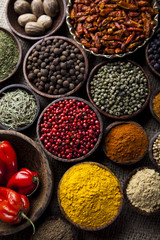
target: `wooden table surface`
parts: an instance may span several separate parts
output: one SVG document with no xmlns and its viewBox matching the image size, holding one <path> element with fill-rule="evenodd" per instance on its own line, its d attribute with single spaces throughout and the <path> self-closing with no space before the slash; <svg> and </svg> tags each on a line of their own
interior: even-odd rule
<svg viewBox="0 0 160 240">
<path fill-rule="evenodd" d="M 160 239 L 160 216 L 158 215 L 150 217 L 141 216 L 132 211 L 124 201 L 122 212 L 115 222 L 107 228 L 103 230 L 95 232 L 90 232 L 81 230 L 74 228 L 78 240 L 141 240 L 141 239 L 148 240 L 156 240 Z M 122 185 L 130 172 L 134 169 L 141 166 L 148 166 L 153 167 L 147 153 L 144 159 L 138 163 L 131 166 L 120 166 L 107 160 L 102 149 L 102 145 L 100 145 L 96 152 L 86 160 L 98 162 L 105 165 L 112 170 L 119 179 Z M 57 188 L 59 181 L 63 174 L 69 167 L 74 165 L 70 163 L 64 163 L 53 160 L 48 157 L 54 176 L 54 188 L 52 198 L 48 207 L 45 212 L 36 223 L 36 227 L 48 216 L 54 215 L 63 217 L 60 211 L 57 200 Z M 148 106 L 140 115 L 130 120 L 136 121 L 144 127 L 147 133 L 149 140 L 160 130 L 160 125 L 152 116 Z M 151 83 L 151 93 L 160 86 L 160 80 L 152 74 L 146 64 L 145 57 L 145 47 L 144 47 L 135 53 L 129 56 L 128 58 L 140 64 L 149 76 Z M 19 240 L 23 238 L 23 240 L 30 240 L 32 233 L 32 228 L 29 228 L 17 234 L 3 237 L 0 237 L 0 240 L 10 240 L 14 239 Z M 23 83 L 27 85 L 23 77 L 22 64 L 20 69 L 11 81 L 1 84 L 0 87 L 1 88 L 12 83 Z M 0 7 L 0 26 L 8 28 L 5 17 L 5 10 L 6 0 L 1 0 Z M 105 60 L 105 58 L 96 57 L 88 53 L 89 67 L 89 72 L 98 63 Z M 22 133 L 36 140 L 36 122 L 30 129 Z M 68 31 L 66 23 L 64 23 L 60 30 L 56 33 L 57 37 L 59 35 L 71 37 Z M 41 111 L 53 100 L 38 96 L 40 101 Z M 29 47 L 34 43 L 25 41 L 20 39 L 23 49 L 23 59 Z M 88 100 L 86 89 L 86 84 L 75 95 Z M 105 127 L 114 121 L 102 116 L 104 124 Z"/>
</svg>

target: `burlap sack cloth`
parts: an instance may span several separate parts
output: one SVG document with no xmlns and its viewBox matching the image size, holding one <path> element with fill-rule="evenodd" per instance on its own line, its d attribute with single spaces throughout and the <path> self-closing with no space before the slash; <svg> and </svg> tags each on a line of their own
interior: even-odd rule
<svg viewBox="0 0 160 240">
<path fill-rule="evenodd" d="M 104 230 L 96 232 L 88 232 L 80 230 L 75 228 L 78 240 L 160 240 L 160 216 L 149 217 L 141 216 L 132 211 L 125 202 L 121 214 L 115 222 L 110 226 Z M 91 156 L 88 160 L 96 161 L 101 163 L 105 165 L 111 169 L 119 179 L 122 185 L 126 178 L 129 172 L 138 167 L 145 166 L 152 166 L 147 154 L 145 158 L 141 162 L 130 167 L 126 167 L 117 165 L 106 160 L 105 156 L 102 150 L 102 146 L 100 146 L 96 153 Z M 67 169 L 74 164 L 67 164 L 55 161 L 49 159 L 54 173 L 55 182 L 53 194 L 51 201 L 47 209 L 44 214 L 39 220 L 36 224 L 37 227 L 40 222 L 42 222 L 44 217 L 51 215 L 55 215 L 62 216 L 58 206 L 57 199 L 57 187 L 60 179 L 63 174 Z M 159 131 L 160 126 L 153 118 L 150 112 L 148 107 L 142 114 L 133 120 L 138 122 L 146 129 L 149 140 L 152 138 L 155 133 Z M 160 81 L 151 74 L 145 62 L 145 47 L 129 57 L 129 59 L 133 60 L 140 64 L 148 74 L 150 78 L 152 91 L 159 87 L 160 87 Z M 29 228 L 17 234 L 4 237 L 0 237 L 0 240 L 19 240 L 23 239 L 29 240 L 32 233 L 32 228 Z M 0 0 L 0 26 L 7 28 L 9 28 L 6 21 L 5 12 L 5 7 L 8 0 Z M 103 58 L 95 57 L 91 55 L 88 55 L 89 63 L 89 71 L 99 62 L 106 60 Z M 15 76 L 11 83 L 22 83 L 26 84 L 23 77 L 22 66 L 18 72 Z M 20 39 L 23 49 L 23 59 L 29 47 L 33 44 Z M 68 29 L 65 23 L 64 23 L 60 30 L 55 35 L 62 35 L 69 36 Z M 36 140 L 35 124 L 30 130 L 24 133 L 30 137 Z M 39 97 L 41 105 L 42 110 L 52 101 L 41 97 Z M 85 86 L 75 95 L 87 99 L 87 96 Z M 106 126 L 113 121 L 103 118 L 105 127 Z M 1 88 L 7 84 L 5 82 L 0 88 Z"/>
</svg>

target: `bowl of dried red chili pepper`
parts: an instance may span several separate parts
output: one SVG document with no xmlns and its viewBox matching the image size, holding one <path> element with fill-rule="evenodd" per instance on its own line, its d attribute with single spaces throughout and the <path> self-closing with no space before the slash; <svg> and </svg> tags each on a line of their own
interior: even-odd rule
<svg viewBox="0 0 160 240">
<path fill-rule="evenodd" d="M 25 220 L 25 217 L 27 217 L 34 223 L 42 215 L 49 203 L 51 197 L 53 185 L 53 179 L 52 172 L 49 165 L 48 161 L 45 155 L 38 146 L 35 141 L 24 135 L 18 132 L 10 130 L 0 130 L 0 210 L 0 236 L 10 235 L 18 232 L 32 225 L 30 222 Z M 38 188 L 34 188 L 34 181 L 35 177 L 39 179 L 39 183 Z M 33 190 L 35 190 L 32 196 L 29 196 L 29 192 Z M 29 232 L 32 233 L 32 229 L 30 228 Z M 32 180 L 32 176 L 34 177 Z"/>
<path fill-rule="evenodd" d="M 126 2 L 122 0 L 115 2 L 102 0 L 91 1 L 93 0 L 69 0 L 67 8 L 67 15 L 66 19 L 69 30 L 74 39 L 87 51 L 97 56 L 103 56 L 111 59 L 117 57 L 123 57 L 134 52 L 145 44 L 153 34 L 158 24 L 158 10 L 157 3 L 155 0 L 151 2 L 149 1 L 143 1 L 139 0 Z"/>
<path fill-rule="evenodd" d="M 103 129 L 103 125 L 102 120 L 100 115 L 94 106 L 87 101 L 81 98 L 77 97 L 64 97 L 66 98 L 61 98 L 54 101 L 46 107 L 40 116 L 37 125 L 37 132 L 38 140 L 43 150 L 50 156 L 56 160 L 66 162 L 74 162 L 82 160 L 88 157 L 96 150 L 100 143 L 102 138 Z"/>
</svg>

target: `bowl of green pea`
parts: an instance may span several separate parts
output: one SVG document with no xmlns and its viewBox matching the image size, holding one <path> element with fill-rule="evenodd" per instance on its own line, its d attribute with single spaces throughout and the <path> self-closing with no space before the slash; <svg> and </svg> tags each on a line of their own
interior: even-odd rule
<svg viewBox="0 0 160 240">
<path fill-rule="evenodd" d="M 20 65 L 22 58 L 22 49 L 21 45 L 19 41 L 15 35 L 6 29 L 1 27 L 0 28 L 0 70 L 0 83 L 1 83 L 11 78 L 15 73 L 18 69 Z"/>
<path fill-rule="evenodd" d="M 141 66 L 134 62 L 129 60 L 124 61 L 105 61 L 100 63 L 94 67 L 90 73 L 87 83 L 86 87 L 88 96 L 90 101 L 98 110 L 101 113 L 105 116 L 117 120 L 126 120 L 136 116 L 137 115 L 142 112 L 147 105 L 149 101 L 150 95 L 150 81 L 147 75 Z"/>
</svg>

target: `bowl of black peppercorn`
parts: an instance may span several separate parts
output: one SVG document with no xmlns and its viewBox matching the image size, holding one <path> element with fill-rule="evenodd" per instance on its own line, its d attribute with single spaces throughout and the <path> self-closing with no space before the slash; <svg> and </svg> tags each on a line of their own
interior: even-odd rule
<svg viewBox="0 0 160 240">
<path fill-rule="evenodd" d="M 146 47 L 145 55 L 146 57 L 146 61 L 152 73 L 159 77 L 160 77 L 160 30 L 158 30 L 152 39 L 148 44 Z"/>
<path fill-rule="evenodd" d="M 65 37 L 59 36 L 53 36 L 41 40 L 36 43 L 30 48 L 25 57 L 23 65 L 23 70 L 24 76 L 28 84 L 35 92 L 44 97 L 49 98 L 55 99 L 61 97 L 68 96 L 74 93 L 79 90 L 86 80 L 88 73 L 88 60 L 86 54 L 77 43 L 73 40 Z"/>
</svg>

